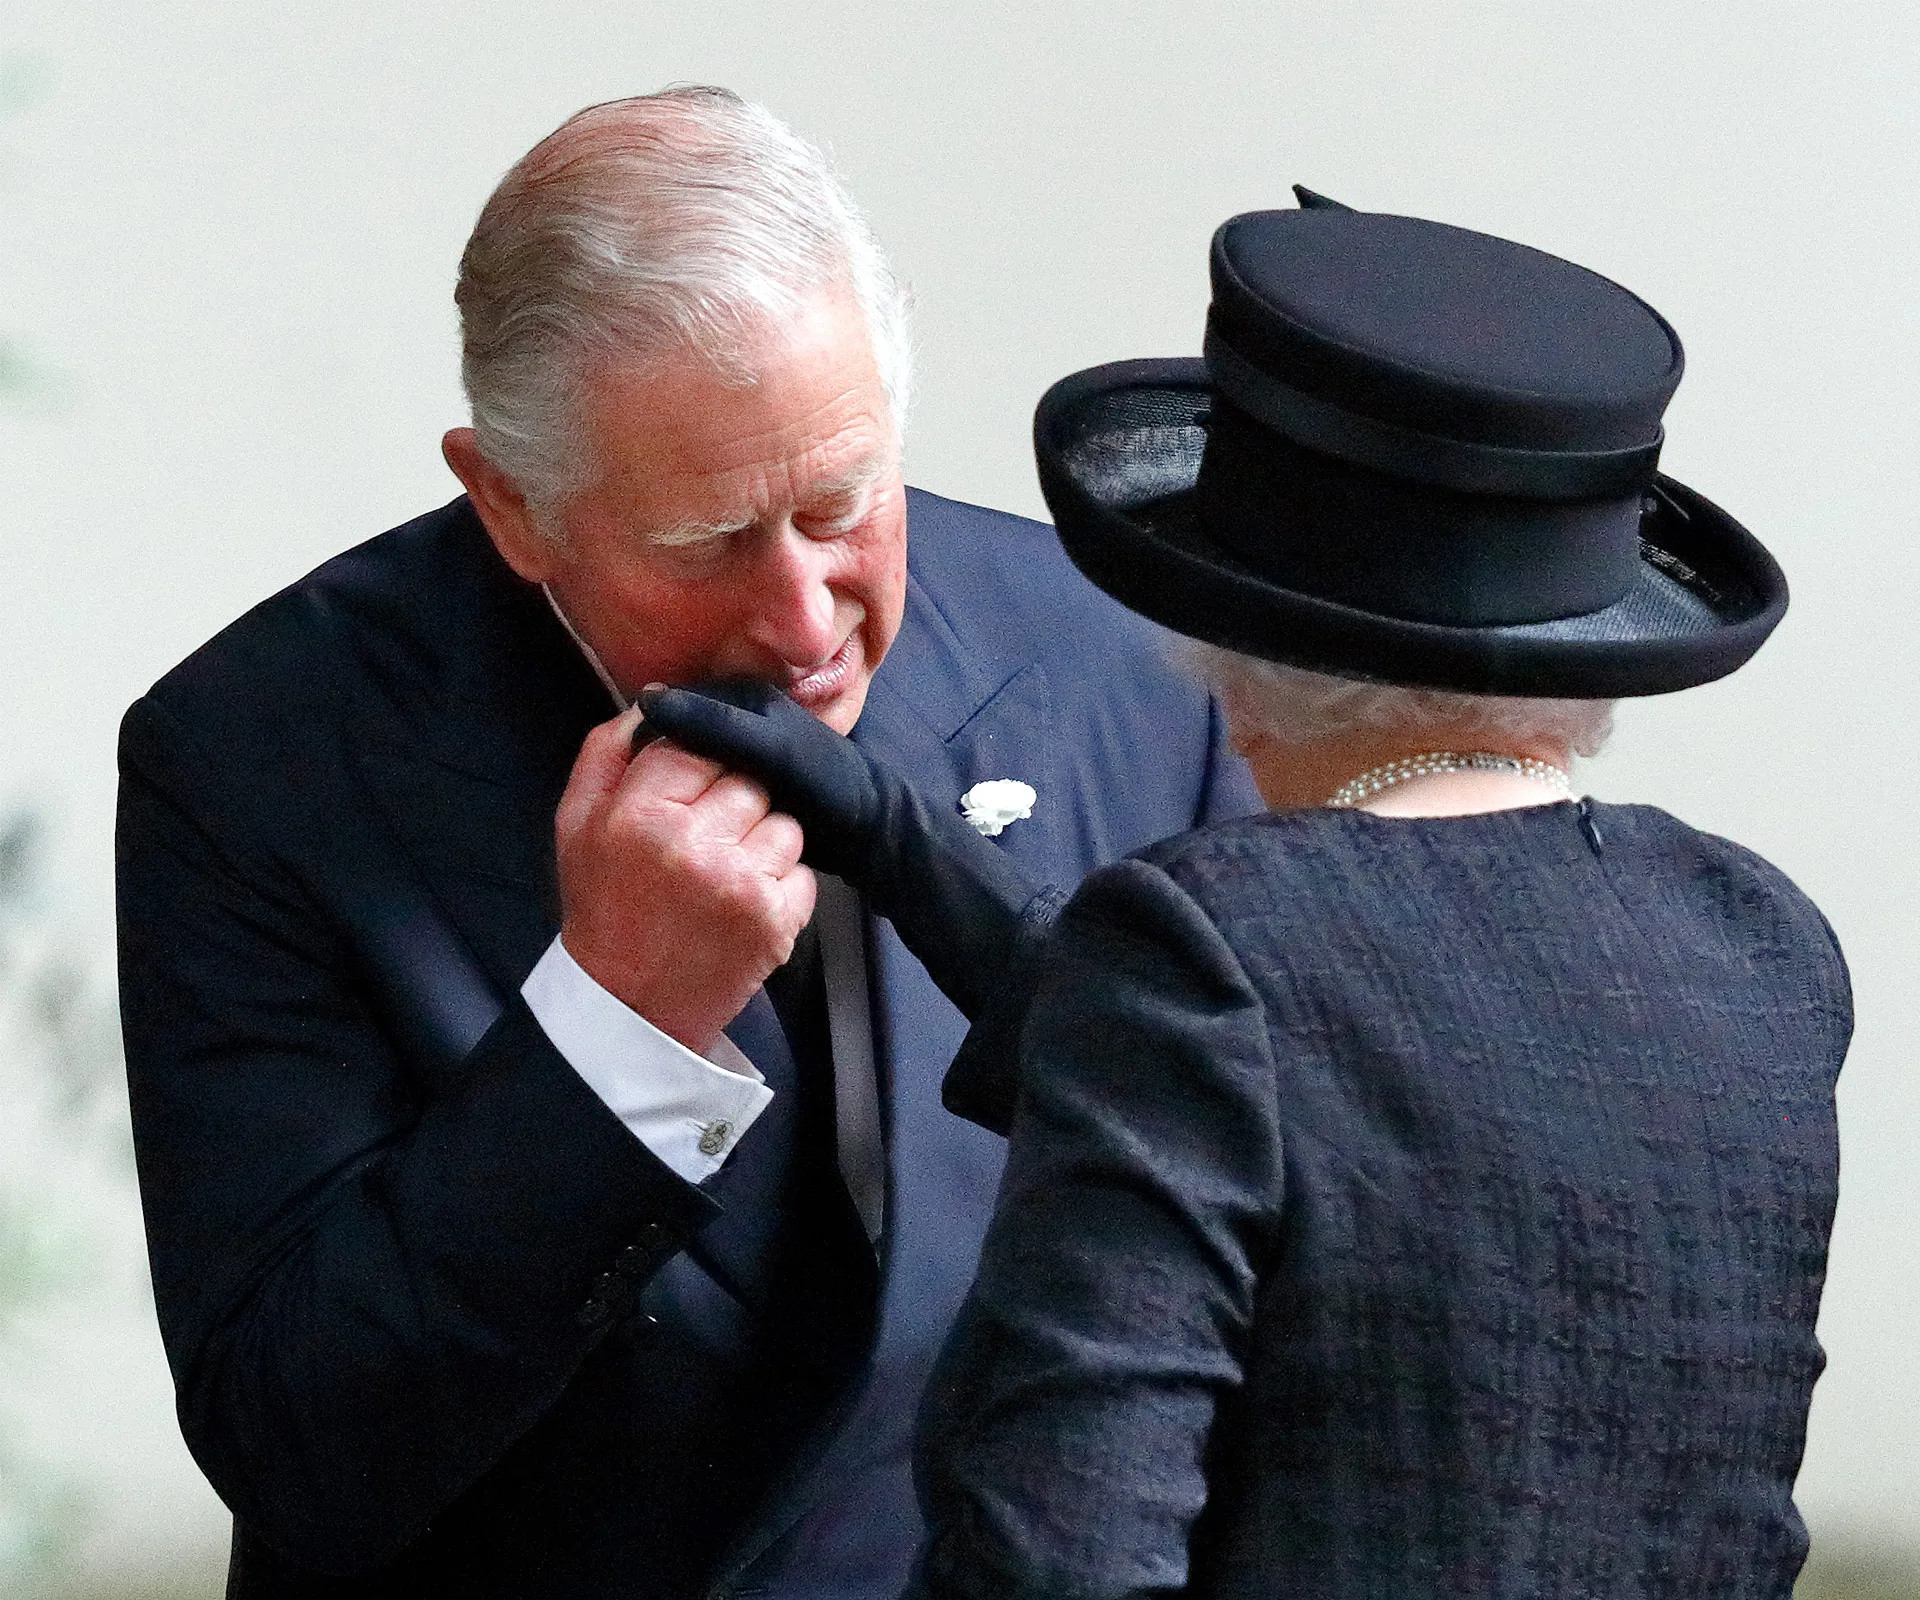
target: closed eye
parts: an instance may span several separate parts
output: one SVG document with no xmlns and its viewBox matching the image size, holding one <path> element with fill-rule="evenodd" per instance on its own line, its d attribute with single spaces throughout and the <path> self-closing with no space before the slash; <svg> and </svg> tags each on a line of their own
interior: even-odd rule
<svg viewBox="0 0 1920 1600">
<path fill-rule="evenodd" d="M 870 480 L 859 484 L 836 489 L 813 497 L 795 513 L 795 526 L 812 538 L 824 540 L 845 536 L 859 525 L 870 513 L 873 497 L 872 484 Z"/>
</svg>

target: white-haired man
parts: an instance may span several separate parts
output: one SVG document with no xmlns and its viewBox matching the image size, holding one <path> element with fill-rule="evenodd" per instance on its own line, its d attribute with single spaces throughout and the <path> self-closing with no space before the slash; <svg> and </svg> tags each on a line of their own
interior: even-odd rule
<svg viewBox="0 0 1920 1600">
<path fill-rule="evenodd" d="M 123 730 L 119 852 L 124 1026 L 157 1299 L 188 1444 L 237 1517 L 232 1596 L 878 1596 L 899 1591 L 920 1535 L 906 1465 L 913 1403 L 971 1270 L 1001 1163 L 997 1140 L 940 1109 L 939 1080 L 965 1025 L 883 920 L 799 862 L 803 838 L 757 787 L 661 742 L 634 752 L 632 694 L 648 683 L 746 677 L 774 684 L 949 804 L 990 778 L 1027 783 L 1036 799 L 1001 841 L 1034 882 L 1069 883 L 1104 858 L 1256 802 L 1204 693 L 1167 670 L 1148 635 L 1072 573 L 1044 529 L 902 488 L 898 449 L 907 360 L 899 296 L 875 247 L 818 156 L 766 113 L 716 89 L 683 89 L 583 111 L 510 171 L 475 227 L 458 287 L 473 424 L 443 442 L 466 496 L 331 561 L 212 640 L 132 707 Z"/>
</svg>

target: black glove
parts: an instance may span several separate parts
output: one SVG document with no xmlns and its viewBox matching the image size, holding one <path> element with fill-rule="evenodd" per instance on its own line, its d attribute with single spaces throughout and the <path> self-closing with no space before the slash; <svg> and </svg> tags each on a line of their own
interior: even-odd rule
<svg viewBox="0 0 1920 1600">
<path fill-rule="evenodd" d="M 874 909 L 891 920 L 908 948 L 970 1022 L 979 1019 L 992 1001 L 1004 1004 L 1066 898 L 1056 888 L 1031 886 L 1009 859 L 956 813 L 927 805 L 907 782 L 767 684 L 728 683 L 642 692 L 643 734 L 662 734 L 687 750 L 754 778 L 767 789 L 776 808 L 796 817 L 806 834 L 803 860 L 856 886 Z"/>
</svg>

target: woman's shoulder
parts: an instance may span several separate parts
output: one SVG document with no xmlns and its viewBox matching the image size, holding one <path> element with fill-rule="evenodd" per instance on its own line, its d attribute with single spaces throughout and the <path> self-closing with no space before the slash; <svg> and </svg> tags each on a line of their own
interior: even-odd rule
<svg viewBox="0 0 1920 1600">
<path fill-rule="evenodd" d="M 1585 800 L 1464 816 L 1408 818 L 1325 808 L 1259 815 L 1198 828 L 1151 845 L 1131 858 L 1161 872 L 1220 923 L 1245 917 L 1318 919 L 1332 913 L 1364 916 L 1370 902 L 1401 920 L 1420 918 L 1422 905 L 1467 897 L 1497 906 L 1503 890 L 1521 886 L 1536 904 L 1561 898 L 1576 907 L 1597 892 L 1619 897 L 1642 919 L 1676 925 L 1711 924 L 1736 941 L 1805 954 L 1817 947 L 1845 974 L 1833 932 L 1811 900 L 1780 870 L 1748 847 L 1696 828 L 1654 806 Z"/>
<path fill-rule="evenodd" d="M 1728 838 L 1692 826 L 1656 806 L 1590 804 L 1603 844 L 1602 861 L 1610 858 L 1609 884 L 1625 902 L 1648 918 L 1666 915 L 1680 921 L 1712 927 L 1748 961 L 1817 959 L 1840 1003 L 1850 1008 L 1850 985 L 1843 953 L 1833 929 L 1810 897 L 1782 870 L 1750 848 Z"/>
<path fill-rule="evenodd" d="M 1314 949 L 1334 961 L 1337 946 L 1403 952 L 1430 928 L 1455 948 L 1501 948 L 1516 918 L 1583 925 L 1619 921 L 1635 959 L 1725 968 L 1828 1013 L 1841 1049 L 1851 1028 L 1851 991 L 1846 965 L 1833 931 L 1812 901 L 1777 866 L 1732 840 L 1693 827 L 1655 806 L 1609 804 L 1588 800 L 1459 817 L 1403 818 L 1323 809 L 1258 816 L 1200 828 L 1159 842 L 1111 871 L 1151 873 L 1238 947 Z"/>
<path fill-rule="evenodd" d="M 1346 813 L 1289 812 L 1262 814 L 1208 824 L 1157 842 L 1088 875 L 1068 904 L 1062 920 L 1084 931 L 1171 947 L 1242 950 L 1249 938 L 1266 948 L 1317 940 L 1331 923 L 1353 921 L 1361 902 L 1377 896 L 1378 873 L 1347 834 Z"/>
<path fill-rule="evenodd" d="M 1091 876 L 1086 886 L 1097 889 L 1103 876 L 1114 885 L 1158 879 L 1202 907 L 1215 922 L 1230 919 L 1236 907 L 1299 904 L 1304 885 L 1325 845 L 1314 836 L 1322 831 L 1315 813 L 1264 813 L 1207 824 L 1156 842 Z"/>
<path fill-rule="evenodd" d="M 1596 856 L 1620 875 L 1637 871 L 1648 883 L 1661 883 L 1690 898 L 1710 897 L 1718 908 L 1735 917 L 1764 908 L 1769 915 L 1827 925 L 1812 901 L 1783 871 L 1754 850 L 1731 839 L 1692 826 L 1660 808 L 1642 804 L 1611 804 L 1585 802 L 1600 840 Z"/>
<path fill-rule="evenodd" d="M 1129 859 L 1149 864 L 1178 881 L 1201 881 L 1211 876 L 1286 873 L 1299 870 L 1331 845 L 1337 849 L 1345 814 L 1319 810 L 1262 813 L 1206 824 L 1158 841 L 1135 852 Z"/>
<path fill-rule="evenodd" d="M 1422 872 L 1421 861 L 1451 854 L 1459 847 L 1484 850 L 1486 842 L 1469 840 L 1481 818 L 1416 819 L 1379 817 L 1360 811 L 1316 808 L 1260 814 L 1203 826 L 1149 845 L 1129 859 L 1159 871 L 1222 923 L 1249 917 L 1314 920 L 1338 907 L 1345 915 L 1389 885 L 1399 886 Z M 1521 841 L 1502 847 L 1526 852 L 1532 843 Z"/>
<path fill-rule="evenodd" d="M 1709 889 L 1746 904 L 1756 894 L 1794 915 L 1819 917 L 1811 902 L 1784 873 L 1755 852 L 1731 840 L 1695 828 L 1657 807 L 1585 800 L 1460 816 L 1404 817 L 1325 808 L 1263 814 L 1205 826 L 1151 844 L 1131 858 L 1155 866 L 1184 887 L 1199 889 L 1254 880 L 1285 885 L 1289 895 L 1316 887 L 1349 896 L 1356 872 L 1405 878 L 1431 872 L 1455 880 L 1454 864 L 1464 860 L 1493 875 L 1473 880 L 1491 887 L 1501 866 L 1536 874 L 1565 868 L 1570 881 L 1599 866 L 1611 876 L 1660 879 L 1690 894 Z"/>
</svg>

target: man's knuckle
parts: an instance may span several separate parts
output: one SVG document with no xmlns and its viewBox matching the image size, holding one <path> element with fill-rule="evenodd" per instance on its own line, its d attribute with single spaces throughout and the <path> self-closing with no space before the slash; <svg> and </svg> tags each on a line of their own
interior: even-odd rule
<svg viewBox="0 0 1920 1600">
<path fill-rule="evenodd" d="M 713 884 L 714 899 L 723 912 L 737 927 L 750 928 L 763 925 L 767 922 L 768 902 L 764 875 L 751 870 L 745 870 L 742 863 L 734 862 L 721 872 L 716 873 Z"/>
<path fill-rule="evenodd" d="M 779 879 L 768 875 L 760 875 L 756 895 L 756 912 L 767 926 L 778 928 L 787 925 L 791 920 L 788 897 Z"/>
<path fill-rule="evenodd" d="M 626 848 L 630 858 L 668 877 L 680 877 L 692 874 L 697 868 L 699 853 L 697 842 L 680 826 L 633 828 L 627 833 Z"/>
</svg>

